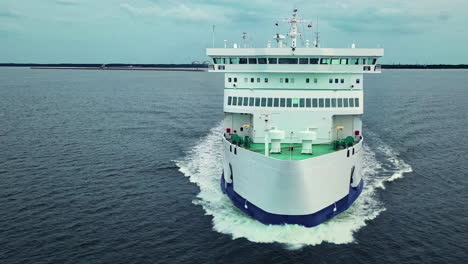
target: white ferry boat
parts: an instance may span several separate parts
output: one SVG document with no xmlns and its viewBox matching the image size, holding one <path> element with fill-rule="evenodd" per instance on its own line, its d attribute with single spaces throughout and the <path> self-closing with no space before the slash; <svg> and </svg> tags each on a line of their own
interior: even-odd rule
<svg viewBox="0 0 468 264">
<path fill-rule="evenodd" d="M 362 118 L 363 110 L 363 73 L 381 73 L 381 67 L 375 63 L 384 53 L 383 49 L 352 48 L 320 48 L 317 39 L 312 46 L 307 40 L 302 47 L 297 47 L 298 37 L 302 36 L 298 29 L 298 24 L 305 21 L 297 16 L 297 9 L 294 9 L 293 16 L 285 21 L 290 24 L 289 41 L 285 44 L 286 36 L 275 34 L 273 46 L 269 41 L 266 48 L 241 47 L 235 44 L 228 48 L 225 40 L 224 48 L 207 48 L 207 55 L 214 60 L 209 72 L 225 72 L 224 103 L 224 159 L 221 188 L 239 209 L 264 224 L 296 224 L 310 227 L 318 225 L 348 209 L 360 194 L 363 188 L 363 180 L 361 175 L 363 144 Z"/>
</svg>

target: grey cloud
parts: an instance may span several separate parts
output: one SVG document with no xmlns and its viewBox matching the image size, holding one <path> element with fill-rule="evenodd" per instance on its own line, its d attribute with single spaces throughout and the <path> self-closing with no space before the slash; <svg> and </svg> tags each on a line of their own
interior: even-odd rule
<svg viewBox="0 0 468 264">
<path fill-rule="evenodd" d="M 368 8 L 354 14 L 336 14 L 328 21 L 331 25 L 340 30 L 347 32 L 387 32 L 407 34 L 419 33 L 430 29 L 434 23 L 443 22 L 447 21 L 450 18 L 448 14 L 420 14 L 412 13 L 408 10 L 400 9 L 392 9 L 391 11 L 374 8 Z"/>
<path fill-rule="evenodd" d="M 6 18 L 14 18 L 19 17 L 19 14 L 13 11 L 9 10 L 0 10 L 0 19 L 1 17 Z"/>
<path fill-rule="evenodd" d="M 79 2 L 76 0 L 56 0 L 56 3 L 61 5 L 74 6 L 79 5 Z"/>
</svg>

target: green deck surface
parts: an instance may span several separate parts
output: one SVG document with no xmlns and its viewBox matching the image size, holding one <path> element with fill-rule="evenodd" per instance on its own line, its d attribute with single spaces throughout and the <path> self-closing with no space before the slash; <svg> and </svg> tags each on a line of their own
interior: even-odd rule
<svg viewBox="0 0 468 264">
<path fill-rule="evenodd" d="M 269 156 L 275 158 L 283 160 L 302 160 L 319 156 L 337 151 L 332 148 L 334 147 L 330 144 L 321 144 L 313 145 L 312 149 L 314 154 L 301 154 L 302 146 L 301 144 L 292 144 L 294 147 L 292 153 L 289 149 L 290 144 L 281 144 L 282 153 L 278 154 L 272 154 L 271 152 Z M 265 145 L 262 143 L 253 143 L 248 149 L 263 155 L 265 155 Z"/>
</svg>

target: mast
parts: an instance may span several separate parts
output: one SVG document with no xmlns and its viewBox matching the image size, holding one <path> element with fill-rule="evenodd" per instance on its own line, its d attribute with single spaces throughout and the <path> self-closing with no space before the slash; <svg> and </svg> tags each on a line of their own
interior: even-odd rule
<svg viewBox="0 0 468 264">
<path fill-rule="evenodd" d="M 298 17 L 297 15 L 298 9 L 296 8 L 294 8 L 292 18 L 286 19 L 282 21 L 287 22 L 290 24 L 290 30 L 288 34 L 288 35 L 291 39 L 291 47 L 293 51 L 297 48 L 297 36 L 300 36 L 301 34 L 302 33 L 298 32 L 298 25 L 296 24 L 307 21 L 309 20 L 304 20 Z"/>
</svg>

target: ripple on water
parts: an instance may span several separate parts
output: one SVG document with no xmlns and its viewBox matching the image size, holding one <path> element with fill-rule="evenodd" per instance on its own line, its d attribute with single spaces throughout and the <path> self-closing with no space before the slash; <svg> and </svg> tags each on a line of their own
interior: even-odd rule
<svg viewBox="0 0 468 264">
<path fill-rule="evenodd" d="M 284 244 L 287 248 L 296 249 L 306 245 L 316 245 L 325 242 L 340 244 L 350 243 L 354 241 L 353 233 L 365 226 L 366 222 L 376 218 L 386 207 L 376 198 L 375 193 L 378 188 L 384 189 L 384 183 L 393 181 L 402 177 L 404 173 L 411 171 L 411 167 L 404 162 L 392 148 L 380 141 L 376 135 L 371 133 L 367 140 L 379 141 L 380 148 L 372 149 L 365 145 L 363 159 L 363 172 L 365 187 L 360 197 L 347 211 L 328 221 L 318 226 L 311 228 L 295 225 L 265 225 L 249 217 L 235 207 L 219 188 L 219 181 L 222 168 L 222 143 L 220 139 L 222 134 L 222 125 L 218 125 L 197 145 L 182 159 L 175 161 L 180 170 L 193 183 L 199 185 L 200 191 L 193 203 L 202 206 L 206 213 L 213 217 L 213 229 L 221 233 L 231 235 L 233 239 L 245 238 L 252 242 L 265 243 L 272 243 L 276 242 Z"/>
</svg>

